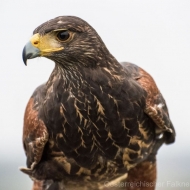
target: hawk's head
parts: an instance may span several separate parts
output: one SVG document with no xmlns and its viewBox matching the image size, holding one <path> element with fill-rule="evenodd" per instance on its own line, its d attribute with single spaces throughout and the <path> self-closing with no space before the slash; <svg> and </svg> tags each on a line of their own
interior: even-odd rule
<svg viewBox="0 0 190 190">
<path fill-rule="evenodd" d="M 97 65 L 104 62 L 102 61 L 109 53 L 103 42 L 97 33 L 88 23 L 81 19 L 76 17 L 70 16 L 60 16 L 62 17 L 57 17 L 44 23 L 35 29 L 33 33 L 34 34 L 24 48 L 23 53 L 23 60 L 26 65 L 28 59 L 30 59 L 41 56 L 46 57 L 65 67 L 74 65 L 78 64 L 79 65 L 87 66 Z"/>
</svg>

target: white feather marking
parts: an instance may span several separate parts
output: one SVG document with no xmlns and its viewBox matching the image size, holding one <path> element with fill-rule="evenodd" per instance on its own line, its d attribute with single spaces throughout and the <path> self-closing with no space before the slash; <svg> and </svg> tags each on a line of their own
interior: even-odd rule
<svg viewBox="0 0 190 190">
<path fill-rule="evenodd" d="M 162 103 L 160 103 L 156 106 L 160 109 L 164 106 Z"/>
<path fill-rule="evenodd" d="M 59 24 L 63 23 L 63 21 L 59 20 L 61 21 L 56 22 Z"/>
</svg>

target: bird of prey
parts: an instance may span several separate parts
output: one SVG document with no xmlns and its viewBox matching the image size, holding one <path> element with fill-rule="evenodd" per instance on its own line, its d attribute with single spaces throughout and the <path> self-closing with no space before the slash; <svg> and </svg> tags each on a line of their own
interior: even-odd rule
<svg viewBox="0 0 190 190">
<path fill-rule="evenodd" d="M 26 108 L 24 117 L 23 138 L 24 149 L 27 157 L 27 168 L 21 168 L 22 171 L 30 176 L 34 181 L 33 190 L 92 189 L 111 189 L 112 186 L 119 190 L 120 183 L 124 180 L 125 189 L 154 189 L 156 180 L 156 154 L 161 145 L 173 143 L 175 139 L 175 131 L 169 116 L 165 100 L 156 85 L 152 77 L 145 71 L 136 65 L 127 62 L 119 63 L 109 51 L 100 37 L 95 30 L 85 21 L 77 17 L 71 16 L 59 16 L 42 24 L 34 30 L 33 35 L 30 40 L 25 46 L 23 50 L 23 60 L 26 65 L 28 60 L 37 57 L 45 57 L 55 62 L 55 66 L 47 82 L 37 87 L 29 100 Z"/>
</svg>

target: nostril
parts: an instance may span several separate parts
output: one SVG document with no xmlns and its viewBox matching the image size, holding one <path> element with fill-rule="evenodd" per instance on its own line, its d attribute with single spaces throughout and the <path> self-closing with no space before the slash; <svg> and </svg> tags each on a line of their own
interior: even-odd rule
<svg viewBox="0 0 190 190">
<path fill-rule="evenodd" d="M 36 46 L 39 42 L 38 41 L 34 41 L 34 43 Z"/>
</svg>

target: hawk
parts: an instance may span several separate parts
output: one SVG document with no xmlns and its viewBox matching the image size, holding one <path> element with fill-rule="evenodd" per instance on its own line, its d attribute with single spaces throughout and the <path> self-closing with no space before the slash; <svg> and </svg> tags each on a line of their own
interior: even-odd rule
<svg viewBox="0 0 190 190">
<path fill-rule="evenodd" d="M 23 138 L 24 149 L 27 157 L 27 168 L 21 168 L 22 171 L 30 176 L 34 181 L 33 190 L 92 189 L 109 189 L 123 180 L 127 182 L 125 189 L 147 189 L 148 186 L 140 182 L 145 182 L 149 184 L 148 189 L 154 189 L 156 178 L 156 155 L 158 150 L 163 143 L 169 144 L 174 142 L 175 138 L 175 131 L 169 116 L 168 110 L 164 99 L 157 87 L 152 77 L 144 70 L 136 65 L 127 62 L 119 63 L 109 51 L 100 37 L 95 30 L 86 22 L 78 17 L 70 16 L 59 16 L 42 24 L 34 30 L 33 35 L 24 48 L 22 54 L 24 63 L 27 64 L 27 60 L 37 57 L 45 57 L 55 62 L 55 66 L 47 82 L 37 87 L 29 100 L 26 108 L 24 117 Z"/>
</svg>

